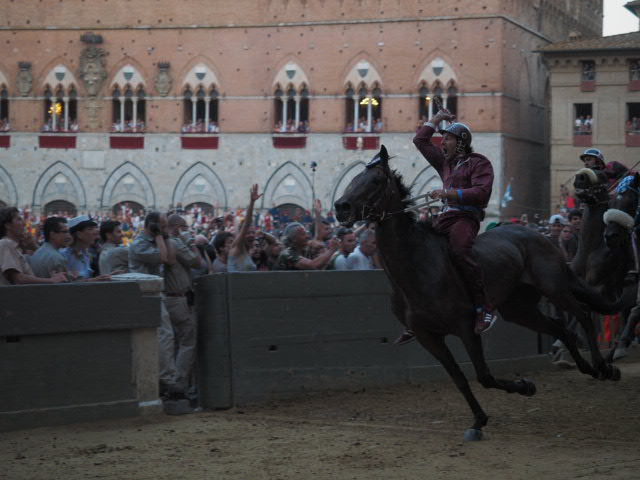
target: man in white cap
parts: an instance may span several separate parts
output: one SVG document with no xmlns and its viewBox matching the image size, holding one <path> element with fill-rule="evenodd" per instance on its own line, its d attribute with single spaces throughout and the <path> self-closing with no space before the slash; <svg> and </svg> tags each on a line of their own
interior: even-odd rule
<svg viewBox="0 0 640 480">
<path fill-rule="evenodd" d="M 77 280 L 88 280 L 94 277 L 95 273 L 91 265 L 91 258 L 88 250 L 90 246 L 94 244 L 98 237 L 98 232 L 97 223 L 91 219 L 88 215 L 80 215 L 69 220 L 68 225 L 69 232 L 73 238 L 72 244 L 61 251 L 62 255 L 66 258 L 68 273 Z M 101 280 L 111 278 L 107 276 L 98 278 Z"/>
<path fill-rule="evenodd" d="M 547 238 L 555 245 L 559 247 L 560 241 L 560 234 L 563 227 L 567 224 L 567 220 L 563 216 L 559 214 L 553 214 L 549 219 L 549 232 L 544 236 Z"/>
</svg>

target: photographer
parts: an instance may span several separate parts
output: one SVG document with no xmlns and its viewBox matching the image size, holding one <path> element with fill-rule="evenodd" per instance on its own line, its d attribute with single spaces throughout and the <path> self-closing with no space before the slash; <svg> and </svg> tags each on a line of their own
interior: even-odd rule
<svg viewBox="0 0 640 480">
<path fill-rule="evenodd" d="M 169 348 L 168 356 L 175 359 L 175 375 L 173 380 L 175 393 L 184 394 L 188 389 L 191 372 L 195 362 L 196 340 L 196 322 L 192 309 L 194 303 L 192 286 L 191 269 L 200 267 L 203 261 L 191 235 L 185 219 L 179 215 L 173 214 L 167 219 L 169 238 L 166 243 L 175 251 L 176 262 L 170 265 L 166 265 L 164 270 L 165 288 L 165 301 L 174 335 L 174 340 Z"/>
<path fill-rule="evenodd" d="M 163 269 L 176 263 L 176 252 L 172 242 L 168 241 L 168 227 L 166 215 L 155 211 L 149 213 L 144 220 L 144 231 L 136 237 L 129 249 L 129 271 L 133 273 L 139 273 L 163 276 Z M 167 297 L 163 295 L 161 305 L 161 324 L 158 331 L 160 365 L 159 370 L 160 391 L 162 396 L 171 396 L 185 393 L 176 383 L 176 367 L 173 355 L 175 338 L 166 304 Z"/>
</svg>

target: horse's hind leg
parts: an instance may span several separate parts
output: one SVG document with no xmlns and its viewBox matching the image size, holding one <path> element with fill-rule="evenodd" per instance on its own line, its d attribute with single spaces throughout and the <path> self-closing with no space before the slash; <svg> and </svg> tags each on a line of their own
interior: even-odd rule
<svg viewBox="0 0 640 480">
<path fill-rule="evenodd" d="M 615 347 L 611 351 L 608 360 L 613 361 L 624 357 L 628 355 L 628 349 L 634 337 L 634 333 L 639 320 L 640 320 L 640 304 L 636 304 L 631 310 L 629 314 L 626 317 L 625 327 L 621 336 Z"/>
<path fill-rule="evenodd" d="M 591 355 L 592 365 L 599 373 L 595 378 L 603 380 L 620 380 L 620 372 L 618 368 L 610 363 L 606 362 L 599 349 L 594 323 L 584 311 L 576 299 L 570 295 L 562 295 L 549 299 L 557 308 L 573 314 L 583 328 L 587 338 Z M 570 351 L 575 360 L 576 356 Z M 581 372 L 584 369 L 580 368 Z"/>
<path fill-rule="evenodd" d="M 471 429 L 467 430 L 464 436 L 465 440 L 482 440 L 482 428 L 488 423 L 488 417 L 485 413 L 474 395 L 466 378 L 444 340 L 444 336 L 429 333 L 419 330 L 416 334 L 419 343 L 426 349 L 440 362 L 452 379 L 464 397 L 472 411 L 474 418 L 474 423 Z"/>
<path fill-rule="evenodd" d="M 499 310 L 505 320 L 511 322 L 521 325 L 540 333 L 548 334 L 559 339 L 564 344 L 575 361 L 578 369 L 584 374 L 590 375 L 595 378 L 599 378 L 600 372 L 596 369 L 580 355 L 575 334 L 567 329 L 564 320 L 560 319 L 553 319 L 541 313 L 538 309 L 537 304 L 539 295 L 533 296 L 523 290 L 513 296 L 499 307 Z"/>
</svg>

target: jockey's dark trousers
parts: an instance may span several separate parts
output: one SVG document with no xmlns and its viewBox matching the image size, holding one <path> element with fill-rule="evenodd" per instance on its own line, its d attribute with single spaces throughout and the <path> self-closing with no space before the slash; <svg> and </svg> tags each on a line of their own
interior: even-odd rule
<svg viewBox="0 0 640 480">
<path fill-rule="evenodd" d="M 465 212 L 449 211 L 438 216 L 434 224 L 436 230 L 446 235 L 448 240 L 451 257 L 456 268 L 460 273 L 471 296 L 475 307 L 489 306 L 484 290 L 482 273 L 478 265 L 472 257 L 472 246 L 480 226 L 480 221 L 473 215 Z"/>
</svg>

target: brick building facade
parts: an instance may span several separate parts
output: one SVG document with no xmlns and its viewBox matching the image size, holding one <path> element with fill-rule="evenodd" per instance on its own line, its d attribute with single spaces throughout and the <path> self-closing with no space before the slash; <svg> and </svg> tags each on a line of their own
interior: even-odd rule
<svg viewBox="0 0 640 480">
<path fill-rule="evenodd" d="M 249 185 L 256 182 L 265 193 L 263 206 L 294 204 L 308 209 L 314 196 L 329 206 L 382 142 L 396 156 L 395 165 L 419 194 L 440 183 L 410 142 L 417 125 L 432 108 L 436 95 L 474 131 L 474 147 L 492 160 L 497 175 L 488 217 L 548 206 L 548 157 L 545 138 L 547 71 L 535 49 L 567 38 L 571 30 L 587 37 L 601 34 L 602 1 L 488 0 L 402 0 L 315 0 L 226 1 L 185 0 L 179 4 L 166 0 L 61 0 L 55 3 L 27 0 L 3 2 L 0 18 L 0 120 L 5 119 L 9 131 L 0 132 L 0 202 L 53 209 L 68 202 L 80 211 L 108 210 L 123 201 L 158 208 L 199 203 L 229 207 L 246 205 Z M 498 199 L 510 181 L 515 201 L 501 213 Z M 273 131 L 279 121 L 297 133 Z"/>
</svg>

